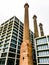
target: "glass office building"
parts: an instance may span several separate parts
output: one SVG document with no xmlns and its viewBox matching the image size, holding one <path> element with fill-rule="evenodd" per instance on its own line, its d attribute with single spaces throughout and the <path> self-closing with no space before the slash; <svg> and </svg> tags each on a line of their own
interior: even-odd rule
<svg viewBox="0 0 49 65">
<path fill-rule="evenodd" d="M 2 24 L 0 26 L 0 65 L 19 65 L 20 51 L 20 46 L 23 40 L 23 24 L 18 18 L 14 16 L 14 17 L 11 18 Z M 33 56 L 34 64 L 36 65 L 36 62 L 35 51 L 33 37 L 33 33 L 34 32 L 30 31 L 30 39 L 32 43 L 32 46 L 34 50 L 33 51 Z"/>
<path fill-rule="evenodd" d="M 35 39 L 36 41 L 36 53 L 37 61 L 37 65 L 49 65 L 49 36 L 43 36 Z"/>
</svg>

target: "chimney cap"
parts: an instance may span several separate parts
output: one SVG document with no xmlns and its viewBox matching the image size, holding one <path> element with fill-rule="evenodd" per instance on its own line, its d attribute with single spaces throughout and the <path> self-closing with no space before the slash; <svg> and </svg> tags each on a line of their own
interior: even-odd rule
<svg viewBox="0 0 49 65">
<path fill-rule="evenodd" d="M 42 26 L 44 24 L 40 23 L 39 22 L 39 26 Z"/>
<path fill-rule="evenodd" d="M 25 3 L 24 7 L 27 6 L 29 7 L 28 3 Z"/>
<path fill-rule="evenodd" d="M 34 14 L 33 19 L 38 17 L 35 15 Z"/>
</svg>

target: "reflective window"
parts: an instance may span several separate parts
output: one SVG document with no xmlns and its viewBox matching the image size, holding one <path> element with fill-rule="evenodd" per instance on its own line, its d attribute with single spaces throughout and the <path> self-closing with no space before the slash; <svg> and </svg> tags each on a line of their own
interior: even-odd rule
<svg viewBox="0 0 49 65">
<path fill-rule="evenodd" d="M 47 39 L 45 38 L 39 38 L 41 39 L 37 39 L 37 44 L 43 44 L 47 42 Z"/>
<path fill-rule="evenodd" d="M 19 38 L 22 39 L 23 39 L 23 36 L 19 35 Z"/>
<path fill-rule="evenodd" d="M 6 36 L 6 39 L 9 39 L 10 37 L 10 35 Z"/>
<path fill-rule="evenodd" d="M 0 50 L 2 47 L 2 45 L 0 45 Z"/>
<path fill-rule="evenodd" d="M 15 60 L 13 59 L 8 59 L 7 61 L 7 65 L 14 65 Z"/>
<path fill-rule="evenodd" d="M 8 52 L 8 48 L 4 48 L 3 51 L 4 52 Z"/>
<path fill-rule="evenodd" d="M 18 42 L 18 45 L 21 45 L 21 42 Z"/>
<path fill-rule="evenodd" d="M 49 40 L 49 35 L 48 37 L 48 42 Z"/>
<path fill-rule="evenodd" d="M 1 57 L 6 57 L 7 53 L 2 53 Z"/>
<path fill-rule="evenodd" d="M 3 58 L 4 59 L 0 59 L 0 65 L 6 64 L 5 63 L 5 59 Z"/>
<path fill-rule="evenodd" d="M 17 35 L 16 38 L 13 34 L 12 37 L 12 38 L 16 40 L 17 40 Z"/>
<path fill-rule="evenodd" d="M 9 41 L 11 39 L 7 39 L 6 41 L 5 39 L 5 43 Z"/>
<path fill-rule="evenodd" d="M 22 43 L 22 38 L 21 40 L 19 37 L 18 42 Z"/>
<path fill-rule="evenodd" d="M 49 63 L 49 58 L 39 58 L 39 63 Z"/>
<path fill-rule="evenodd" d="M 23 26 L 23 24 L 20 20 L 20 25 Z"/>
<path fill-rule="evenodd" d="M 17 41 L 13 39 L 11 39 L 11 41 L 13 44 L 17 44 Z"/>
<path fill-rule="evenodd" d="M 16 20 L 15 22 L 14 20 L 15 24 L 19 24 L 19 22 L 16 18 Z"/>
<path fill-rule="evenodd" d="M 16 24 L 14 24 L 14 28 L 18 30 L 18 25 Z"/>
<path fill-rule="evenodd" d="M 43 50 L 48 48 L 48 45 L 41 45 L 43 46 L 39 46 L 38 45 L 37 50 Z"/>
<path fill-rule="evenodd" d="M 20 54 L 20 50 L 17 50 L 17 53 Z"/>
<path fill-rule="evenodd" d="M 12 48 L 10 48 L 11 53 L 12 52 L 16 52 L 16 49 Z"/>
<path fill-rule="evenodd" d="M 16 63 L 18 65 L 19 65 L 19 60 L 17 58 Z"/>
<path fill-rule="evenodd" d="M 10 45 L 8 44 L 4 44 L 4 47 L 8 47 Z"/>
<path fill-rule="evenodd" d="M 23 26 L 20 25 L 20 28 L 23 32 Z"/>
<path fill-rule="evenodd" d="M 15 30 L 14 28 L 13 31 L 18 33 L 18 29 L 15 27 L 14 26 Z"/>
<path fill-rule="evenodd" d="M 10 46 L 14 48 L 16 48 L 16 45 L 11 43 L 11 45 Z"/>
<path fill-rule="evenodd" d="M 7 56 L 11 57 L 15 57 L 15 54 L 9 53 L 9 55 Z"/>
<path fill-rule="evenodd" d="M 20 31 L 23 35 L 23 32 L 20 28 L 19 33 Z"/>
<path fill-rule="evenodd" d="M 40 51 L 42 52 L 38 52 L 37 55 L 40 56 L 44 56 L 49 55 L 49 51 Z"/>
<path fill-rule="evenodd" d="M 18 34 L 17 35 L 17 31 L 16 34 L 14 31 L 13 33 L 15 36 L 16 38 Z"/>
<path fill-rule="evenodd" d="M 22 36 L 24 35 L 20 32 L 18 33 Z"/>
<path fill-rule="evenodd" d="M 18 46 L 18 49 L 20 49 L 20 46 Z"/>
<path fill-rule="evenodd" d="M 17 54 L 17 58 L 20 58 L 20 55 Z"/>
</svg>

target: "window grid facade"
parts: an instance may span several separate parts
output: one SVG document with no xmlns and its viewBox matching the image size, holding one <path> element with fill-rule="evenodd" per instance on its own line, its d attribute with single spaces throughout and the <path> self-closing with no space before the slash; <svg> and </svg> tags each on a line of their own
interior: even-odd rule
<svg viewBox="0 0 49 65">
<path fill-rule="evenodd" d="M 40 37 L 35 39 L 36 43 L 36 53 L 37 65 L 49 65 L 49 36 L 42 36 L 44 37 Z"/>
</svg>

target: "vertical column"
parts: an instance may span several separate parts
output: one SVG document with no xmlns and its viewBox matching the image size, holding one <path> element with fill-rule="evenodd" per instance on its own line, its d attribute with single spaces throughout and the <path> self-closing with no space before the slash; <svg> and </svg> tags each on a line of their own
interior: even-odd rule
<svg viewBox="0 0 49 65">
<path fill-rule="evenodd" d="M 25 10 L 24 23 L 23 38 L 23 41 L 21 45 L 20 54 L 20 65 L 33 65 L 33 61 L 32 52 L 32 46 L 30 41 L 29 30 L 29 22 L 28 9 L 29 5 L 26 3 L 24 6 Z"/>
<path fill-rule="evenodd" d="M 36 21 L 37 17 L 35 14 L 33 17 L 34 29 L 35 38 L 38 37 L 39 37 L 38 29 L 37 24 L 37 19 Z"/>
<path fill-rule="evenodd" d="M 42 23 L 39 23 L 40 31 L 41 36 L 44 36 L 43 27 Z"/>
<path fill-rule="evenodd" d="M 23 41 L 28 40 L 29 40 L 29 18 L 28 11 L 29 5 L 26 3 L 24 6 L 25 10 L 24 21 L 24 26 L 23 37 Z"/>
</svg>

